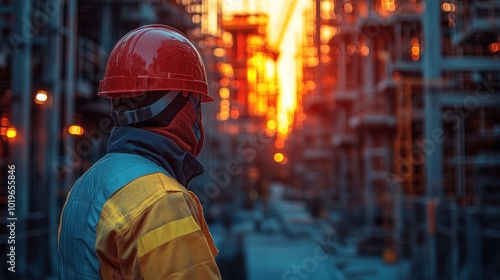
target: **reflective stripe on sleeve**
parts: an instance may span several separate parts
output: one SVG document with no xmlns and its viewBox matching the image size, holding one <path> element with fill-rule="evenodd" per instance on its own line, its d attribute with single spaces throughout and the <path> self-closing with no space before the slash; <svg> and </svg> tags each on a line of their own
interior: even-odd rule
<svg viewBox="0 0 500 280">
<path fill-rule="evenodd" d="M 141 237 L 138 243 L 137 253 L 138 257 L 140 257 L 148 253 L 158 247 L 178 237 L 200 230 L 199 226 L 193 218 L 192 216 L 188 216 L 188 217 L 178 220 L 170 222 L 146 234 Z"/>
</svg>

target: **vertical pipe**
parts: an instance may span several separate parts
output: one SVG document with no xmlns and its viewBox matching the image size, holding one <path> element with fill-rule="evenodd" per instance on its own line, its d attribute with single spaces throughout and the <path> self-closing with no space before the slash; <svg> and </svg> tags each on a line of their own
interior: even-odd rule
<svg viewBox="0 0 500 280">
<path fill-rule="evenodd" d="M 50 24 L 47 35 L 46 48 L 47 57 L 43 64 L 44 71 L 43 76 L 44 81 L 49 87 L 50 99 L 46 113 L 46 119 L 45 124 L 47 129 L 46 134 L 47 138 L 45 152 L 45 171 L 44 173 L 47 190 L 46 197 L 47 205 L 46 207 L 48 219 L 48 258 L 48 263 L 47 272 L 53 275 L 57 275 L 57 232 L 58 220 L 57 204 L 58 174 L 52 169 L 53 163 L 57 162 L 59 153 L 60 137 L 61 133 L 60 128 L 60 124 L 61 114 L 60 109 L 61 97 L 61 82 L 60 78 L 61 68 L 61 36 L 59 32 L 61 24 L 61 18 L 60 11 L 61 5 L 57 3 L 52 14 L 49 18 Z"/>
<path fill-rule="evenodd" d="M 433 131 L 441 129 L 442 123 L 441 109 L 436 90 L 429 85 L 429 82 L 440 78 L 441 72 L 440 68 L 442 57 L 441 34 L 440 1 L 426 1 L 423 17 L 423 29 L 425 49 L 423 54 L 424 82 L 424 139 L 433 139 Z M 426 151 L 425 172 L 425 193 L 428 198 L 439 196 L 441 192 L 442 182 L 442 144 L 430 141 L 433 148 Z M 428 274 L 426 279 L 437 279 L 437 240 L 435 232 L 429 231 L 426 238 L 427 258 L 427 270 Z M 429 217 L 431 213 L 427 213 L 426 217 Z M 428 211 L 432 207 L 426 207 Z"/>
<path fill-rule="evenodd" d="M 373 174 L 373 150 L 372 135 L 366 130 L 362 132 L 364 140 L 364 161 L 365 171 L 365 181 L 366 211 L 365 215 L 366 219 L 366 227 L 370 233 L 374 230 L 375 206 L 375 194 L 373 188 L 373 182 L 372 178 Z"/>
<path fill-rule="evenodd" d="M 375 98 L 375 82 L 374 78 L 375 68 L 375 58 L 374 51 L 370 51 L 363 61 L 362 57 L 360 60 L 360 64 L 363 63 L 365 67 L 363 72 L 364 78 L 364 85 L 362 85 L 367 98 L 365 101 L 367 106 L 368 107 L 375 106 L 371 108 L 377 109 L 375 107 L 377 106 Z M 365 38 L 366 42 L 365 43 L 371 48 L 369 49 L 374 49 L 376 37 L 374 40 L 370 40 L 369 38 Z M 370 43 L 373 41 L 373 45 Z M 360 68 L 362 67 L 357 66 Z M 361 71 L 361 69 L 358 70 Z"/>
<path fill-rule="evenodd" d="M 63 129 L 65 143 L 64 144 L 65 148 L 64 151 L 73 151 L 74 143 L 74 139 L 66 130 L 74 121 L 75 103 L 75 72 L 76 62 L 75 64 L 77 53 L 76 54 L 77 33 L 76 24 L 77 20 L 76 9 L 77 0 L 69 0 L 66 9 L 66 23 L 68 31 L 69 31 L 66 40 L 66 61 L 67 65 L 66 72 L 65 104 L 65 117 Z M 69 189 L 74 181 L 74 166 L 71 166 L 65 175 L 65 188 Z"/>
<path fill-rule="evenodd" d="M 344 41 L 341 41 L 338 47 L 340 51 L 339 61 L 338 66 L 339 64 L 339 68 L 338 75 L 339 75 L 338 86 L 340 92 L 347 91 L 346 81 L 347 77 L 346 72 L 347 72 L 346 65 L 346 55 L 345 51 L 346 49 L 346 45 Z M 352 79 L 352 77 L 349 78 Z"/>
<path fill-rule="evenodd" d="M 16 222 L 16 230 L 18 239 L 16 241 L 16 271 L 21 278 L 27 271 L 26 248 L 27 224 L 25 223 L 29 210 L 30 184 L 31 172 L 29 155 L 31 139 L 31 85 L 31 40 L 33 36 L 30 16 L 31 4 L 31 0 L 18 0 L 16 1 L 11 1 L 14 13 L 13 26 L 13 35 L 23 40 L 17 45 L 13 46 L 15 50 L 12 57 L 12 91 L 13 95 L 12 110 L 12 118 L 11 123 L 17 130 L 18 134 L 13 142 L 11 156 L 9 164 L 14 164 L 16 172 L 16 200 L 17 202 L 15 215 L 18 219 Z"/>
<path fill-rule="evenodd" d="M 432 132 L 436 129 L 441 129 L 441 113 L 438 96 L 435 89 L 430 86 L 429 82 L 440 78 L 441 72 L 440 67 L 442 58 L 441 53 L 441 41 L 440 6 L 439 1 L 426 1 L 423 23 L 424 31 L 424 41 L 425 47 L 423 55 L 424 73 L 424 111 L 425 115 L 424 124 L 424 139 L 432 139 Z M 427 153 L 425 169 L 426 196 L 435 196 L 440 194 L 442 182 L 442 146 L 438 143 L 433 143 L 435 148 L 432 152 Z"/>
<path fill-rule="evenodd" d="M 348 209 L 347 185 L 347 181 L 348 171 L 347 172 L 348 167 L 347 166 L 346 151 L 344 147 L 342 147 L 339 151 L 339 158 L 340 166 L 338 166 L 338 169 L 340 169 L 340 195 L 342 210 L 345 211 Z"/>
<path fill-rule="evenodd" d="M 456 194 L 457 196 L 462 197 L 465 195 L 464 188 L 464 184 L 463 177 L 464 179 L 463 158 L 464 154 L 463 153 L 463 141 L 464 125 L 464 121 L 461 116 L 457 114 L 457 128 L 455 132 L 455 146 L 456 168 L 456 181 L 457 179 Z"/>
<path fill-rule="evenodd" d="M 102 5 L 102 11 L 101 34 L 100 43 L 102 50 L 103 50 L 107 53 L 109 53 L 113 47 L 112 42 L 111 32 L 112 28 L 112 4 L 108 1 L 110 0 L 106 0 Z M 104 73 L 100 73 L 98 74 L 102 74 Z"/>
<path fill-rule="evenodd" d="M 314 45 L 316 48 L 316 54 L 318 61 L 318 65 L 316 69 L 316 81 L 317 94 L 321 95 L 322 93 L 323 95 L 322 89 L 323 91 L 321 80 L 322 82 L 322 63 L 320 57 L 321 35 L 321 15 L 320 11 L 321 5 L 321 0 L 315 0 L 315 28 Z"/>
</svg>

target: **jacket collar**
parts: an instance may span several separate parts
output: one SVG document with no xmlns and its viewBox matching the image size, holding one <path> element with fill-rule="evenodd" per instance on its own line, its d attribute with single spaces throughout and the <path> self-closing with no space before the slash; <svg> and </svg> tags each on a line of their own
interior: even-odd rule
<svg viewBox="0 0 500 280">
<path fill-rule="evenodd" d="M 179 148 L 173 141 L 168 138 L 146 130 L 128 126 L 117 126 L 112 130 L 108 144 L 108 153 L 126 153 L 140 155 L 152 161 L 162 167 L 183 186 L 186 188 L 191 180 L 204 172 L 203 166 L 192 154 Z"/>
</svg>

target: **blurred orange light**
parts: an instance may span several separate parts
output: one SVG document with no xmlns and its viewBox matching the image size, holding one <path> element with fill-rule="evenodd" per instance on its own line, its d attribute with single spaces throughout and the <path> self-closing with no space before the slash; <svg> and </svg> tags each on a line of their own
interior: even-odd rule
<svg viewBox="0 0 500 280">
<path fill-rule="evenodd" d="M 279 149 L 283 149 L 285 145 L 285 142 L 283 140 L 279 139 L 274 142 L 276 143 L 274 143 L 276 148 Z"/>
<path fill-rule="evenodd" d="M 360 54 L 363 56 L 368 56 L 369 52 L 369 47 L 367 46 L 362 46 L 360 49 Z"/>
<path fill-rule="evenodd" d="M 395 2 L 394 0 L 382 0 L 382 7 L 386 10 L 391 12 L 395 11 L 396 7 Z"/>
<path fill-rule="evenodd" d="M 7 133 L 7 127 L 1 127 L 0 130 L 0 134 L 1 136 L 5 136 Z"/>
<path fill-rule="evenodd" d="M 284 157 L 282 162 L 279 163 L 283 165 L 287 163 L 288 159 L 287 157 Z"/>
<path fill-rule="evenodd" d="M 315 89 L 316 87 L 316 83 L 314 81 L 310 80 L 306 82 L 306 85 L 307 89 L 311 91 Z"/>
<path fill-rule="evenodd" d="M 230 80 L 227 78 L 222 78 L 220 81 L 220 86 L 223 87 L 228 87 L 230 84 Z"/>
<path fill-rule="evenodd" d="M 231 111 L 230 115 L 232 119 L 237 119 L 239 118 L 239 114 L 240 114 L 238 109 L 236 108 L 232 108 Z"/>
<path fill-rule="evenodd" d="M 221 57 L 225 56 L 226 52 L 224 49 L 219 47 L 220 48 L 215 48 L 213 51 L 213 55 L 217 57 Z"/>
<path fill-rule="evenodd" d="M 331 46 L 327 45 L 324 44 L 320 46 L 320 49 L 321 53 L 328 54 L 330 51 L 330 47 Z"/>
<path fill-rule="evenodd" d="M 277 126 L 277 124 L 276 120 L 271 120 L 273 119 L 269 120 L 268 120 L 267 124 L 267 128 L 271 130 L 275 130 Z"/>
<path fill-rule="evenodd" d="M 306 120 L 307 116 L 304 112 L 300 112 L 302 113 L 299 113 L 297 118 L 299 122 L 300 120 L 301 122 Z"/>
<path fill-rule="evenodd" d="M 231 33 L 229 32 L 224 32 L 222 36 L 223 41 L 225 45 L 225 46 L 229 47 L 233 44 L 232 43 L 233 38 Z"/>
<path fill-rule="evenodd" d="M 344 9 L 346 13 L 352 13 L 353 11 L 353 7 L 351 3 L 347 2 L 344 5 Z"/>
<path fill-rule="evenodd" d="M 500 43 L 496 42 L 498 43 L 493 43 L 489 45 L 489 48 L 490 52 L 494 53 L 499 51 L 500 49 Z"/>
<path fill-rule="evenodd" d="M 219 94 L 222 99 L 228 99 L 230 95 L 230 91 L 227 87 L 223 87 L 219 89 Z"/>
<path fill-rule="evenodd" d="M 78 125 L 72 125 L 68 127 L 68 130 L 69 134 L 73 135 L 77 135 L 79 136 L 84 134 L 84 128 Z"/>
<path fill-rule="evenodd" d="M 413 47 L 412 45 L 411 51 L 412 55 L 417 56 L 421 55 L 420 54 L 420 49 L 419 45 L 414 45 Z"/>
<path fill-rule="evenodd" d="M 38 104 L 44 104 L 48 99 L 48 95 L 46 91 L 44 90 L 38 90 L 35 96 L 35 103 Z"/>
<path fill-rule="evenodd" d="M 11 127 L 12 128 L 8 128 L 6 132 L 6 136 L 9 138 L 15 138 L 17 135 L 17 130 L 15 128 Z"/>
<path fill-rule="evenodd" d="M 2 118 L 1 121 L 1 126 L 7 127 L 8 125 L 9 127 L 10 122 L 8 118 Z"/>
<path fill-rule="evenodd" d="M 201 21 L 201 16 L 197 14 L 196 14 L 192 16 L 192 22 L 195 23 L 200 23 Z"/>
<path fill-rule="evenodd" d="M 275 154 L 274 157 L 275 162 L 279 163 L 283 162 L 284 158 L 285 158 L 283 154 L 278 152 L 278 153 Z"/>
<path fill-rule="evenodd" d="M 456 8 L 455 4 L 451 3 L 443 2 L 445 3 L 442 3 L 441 7 L 442 11 L 447 12 L 453 12 L 457 9 Z"/>
</svg>

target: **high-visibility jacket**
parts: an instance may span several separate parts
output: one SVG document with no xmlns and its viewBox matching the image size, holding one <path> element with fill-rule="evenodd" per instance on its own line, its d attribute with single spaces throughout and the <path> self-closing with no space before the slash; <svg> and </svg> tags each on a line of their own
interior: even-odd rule
<svg viewBox="0 0 500 280">
<path fill-rule="evenodd" d="M 145 156 L 127 152 L 137 149 L 128 147 L 122 152 L 110 152 L 86 172 L 73 186 L 63 209 L 59 231 L 59 279 L 220 279 L 220 273 L 214 260 L 218 252 L 215 247 L 204 218 L 201 205 L 195 194 L 189 191 L 168 173 L 163 166 Z M 120 128 L 121 133 L 115 133 L 118 144 L 130 136 L 129 128 Z M 113 132 L 109 145 L 113 147 Z M 143 132 L 132 131 L 138 134 L 138 140 Z M 158 137 L 152 133 L 145 136 Z"/>
</svg>

